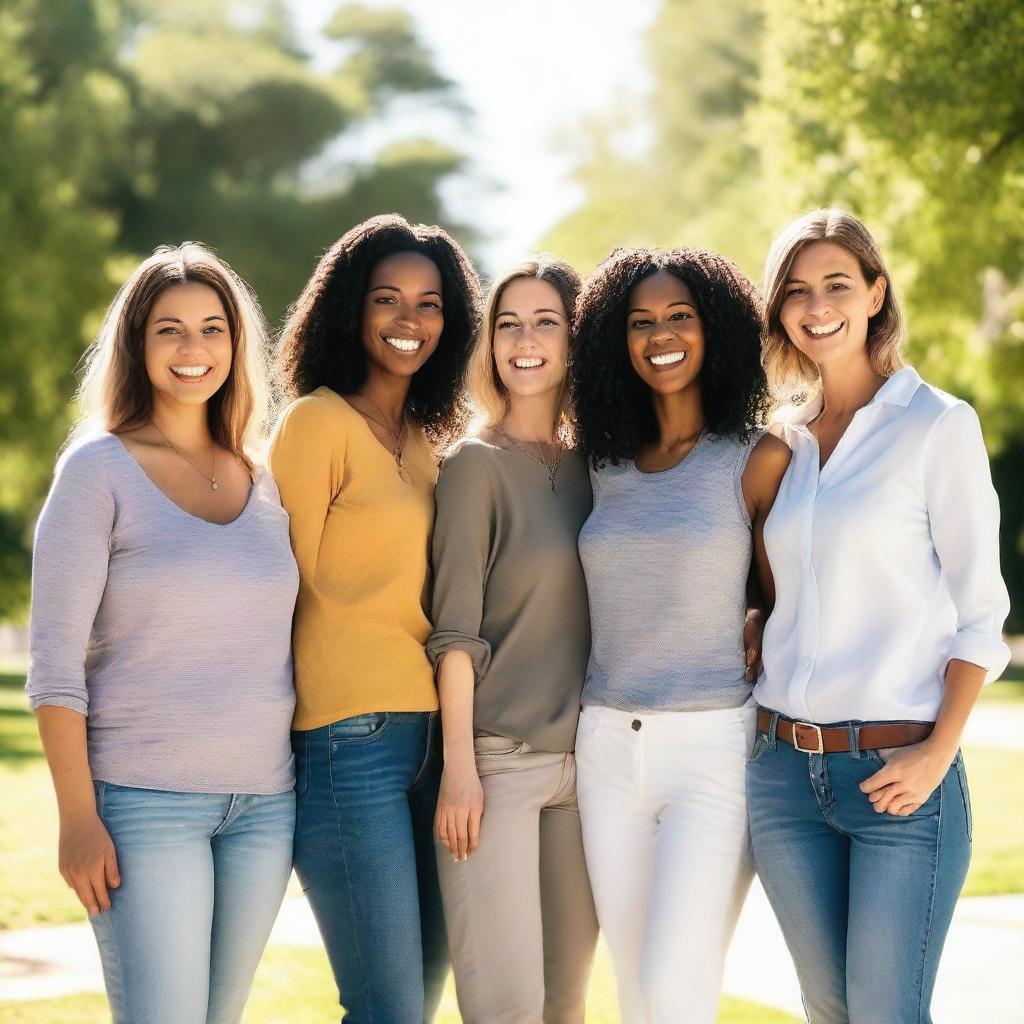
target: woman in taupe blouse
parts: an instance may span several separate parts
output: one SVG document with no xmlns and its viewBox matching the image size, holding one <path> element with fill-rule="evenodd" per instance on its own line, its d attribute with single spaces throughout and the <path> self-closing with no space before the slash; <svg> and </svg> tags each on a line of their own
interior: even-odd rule
<svg viewBox="0 0 1024 1024">
<path fill-rule="evenodd" d="M 437 668 L 444 740 L 444 770 L 435 821 L 440 879 L 460 1010 L 466 1024 L 523 1021 L 565 1024 L 583 1021 L 587 982 L 598 930 L 585 863 L 577 804 L 573 748 L 590 643 L 586 585 L 577 551 L 577 536 L 592 507 L 591 489 L 585 459 L 566 443 L 570 430 L 566 386 L 571 314 L 581 281 L 573 269 L 560 261 L 543 258 L 519 265 L 494 282 L 470 372 L 470 391 L 486 416 L 486 428 L 444 461 L 435 494 L 433 632 L 426 647 Z"/>
</svg>

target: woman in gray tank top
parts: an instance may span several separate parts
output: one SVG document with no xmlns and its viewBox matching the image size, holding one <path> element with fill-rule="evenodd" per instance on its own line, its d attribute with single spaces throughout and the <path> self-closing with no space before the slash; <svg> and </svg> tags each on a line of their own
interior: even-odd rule
<svg viewBox="0 0 1024 1024">
<path fill-rule="evenodd" d="M 580 441 L 591 465 L 595 505 L 578 541 L 591 604 L 592 642 L 577 741 L 578 789 L 586 854 L 598 915 L 614 960 L 622 1021 L 714 1024 L 724 957 L 753 873 L 744 794 L 744 764 L 754 733 L 752 652 L 745 652 L 744 631 L 757 632 L 747 609 L 771 604 L 772 588 L 764 557 L 761 530 L 791 456 L 786 444 L 758 430 L 768 403 L 760 356 L 761 306 L 754 287 L 731 262 L 713 253 L 681 249 L 662 253 L 642 249 L 614 251 L 586 282 L 578 306 L 577 394 Z"/>
</svg>

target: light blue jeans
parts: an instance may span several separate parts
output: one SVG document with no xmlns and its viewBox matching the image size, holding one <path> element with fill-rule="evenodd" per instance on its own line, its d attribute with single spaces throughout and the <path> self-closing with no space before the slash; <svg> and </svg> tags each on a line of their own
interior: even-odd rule
<svg viewBox="0 0 1024 1024">
<path fill-rule="evenodd" d="M 747 802 L 756 867 L 795 963 L 809 1024 L 932 1024 L 930 1005 L 941 952 L 971 856 L 970 798 L 962 758 L 959 752 L 939 786 L 918 810 L 905 817 L 876 812 L 859 785 L 885 765 L 881 753 L 872 749 L 824 754 L 800 752 L 776 737 L 777 716 L 768 732 L 757 732 L 747 768 Z M 834 723 L 847 726 L 853 741 L 862 723 Z"/>
<path fill-rule="evenodd" d="M 285 892 L 291 868 L 295 807 L 294 791 L 273 795 L 214 794 L 166 792 L 95 782 L 97 809 L 114 843 L 122 882 L 111 894 L 111 910 L 90 917 L 99 947 L 114 1024 L 238 1024 L 262 953 Z"/>
</svg>

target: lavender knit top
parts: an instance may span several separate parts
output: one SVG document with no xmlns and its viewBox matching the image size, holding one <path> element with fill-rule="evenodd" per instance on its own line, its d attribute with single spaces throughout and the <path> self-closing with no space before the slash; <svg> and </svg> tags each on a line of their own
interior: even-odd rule
<svg viewBox="0 0 1024 1024">
<path fill-rule="evenodd" d="M 87 715 L 88 758 L 93 778 L 112 784 L 181 792 L 273 794 L 290 790 L 295 778 L 289 736 L 294 704 L 290 628 L 299 579 L 289 543 L 288 521 L 270 473 L 259 469 L 245 507 L 235 521 L 220 526 L 188 514 L 162 493 L 116 436 L 104 433 L 72 448 L 60 460 L 35 536 L 30 637 L 31 666 L 26 687 L 32 707 L 62 706 Z"/>
</svg>

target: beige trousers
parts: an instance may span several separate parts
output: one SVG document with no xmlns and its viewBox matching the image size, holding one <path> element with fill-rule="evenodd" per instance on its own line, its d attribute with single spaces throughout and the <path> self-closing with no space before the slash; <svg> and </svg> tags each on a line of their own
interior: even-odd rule
<svg viewBox="0 0 1024 1024">
<path fill-rule="evenodd" d="M 485 795 L 479 847 L 465 862 L 457 863 L 443 846 L 437 844 L 439 875 L 459 1006 L 464 1024 L 583 1024 L 587 985 L 599 929 L 585 863 L 576 793 L 575 761 L 572 754 L 539 752 L 526 744 L 496 736 L 480 736 L 475 740 L 477 765 Z"/>
</svg>

